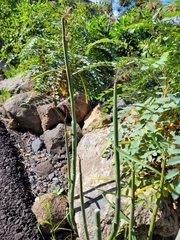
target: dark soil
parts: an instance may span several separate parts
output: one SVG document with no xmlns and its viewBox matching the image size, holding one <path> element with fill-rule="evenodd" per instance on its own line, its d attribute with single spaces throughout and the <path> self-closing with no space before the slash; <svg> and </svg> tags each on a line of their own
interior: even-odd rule
<svg viewBox="0 0 180 240">
<path fill-rule="evenodd" d="M 13 141 L 6 129 L 4 124 L 0 120 L 0 240 L 40 240 L 41 236 L 38 230 L 37 226 L 36 219 L 31 210 L 32 205 L 34 201 L 35 196 L 31 193 L 30 189 L 30 185 L 28 180 L 28 176 L 23 165 L 19 150 L 14 146 Z"/>
</svg>

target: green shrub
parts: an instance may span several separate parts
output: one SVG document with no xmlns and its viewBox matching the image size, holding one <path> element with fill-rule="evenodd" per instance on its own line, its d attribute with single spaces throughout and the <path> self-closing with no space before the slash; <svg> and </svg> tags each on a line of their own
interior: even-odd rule
<svg viewBox="0 0 180 240">
<path fill-rule="evenodd" d="M 59 1 L 58 3 L 53 1 L 38 1 L 35 3 L 31 3 L 27 0 L 23 0 L 12 9 L 10 5 L 1 6 L 1 10 L 5 13 L 0 21 L 0 25 L 2 30 L 0 37 L 6 41 L 0 55 L 1 58 L 6 58 L 7 62 L 11 69 L 11 75 L 27 70 L 33 70 L 35 79 L 35 87 L 37 90 L 51 94 L 55 97 L 59 95 L 66 95 L 67 75 L 66 77 L 61 37 L 61 19 L 64 14 L 68 12 L 68 25 L 66 28 L 66 36 L 68 43 L 68 48 L 71 70 L 74 74 L 78 69 L 90 65 L 94 59 L 93 53 L 90 57 L 85 56 L 85 49 L 87 44 L 107 34 L 106 25 L 108 18 L 100 10 L 98 6 L 94 4 L 76 3 L 70 8 L 67 1 Z M 94 97 L 97 92 L 102 90 L 106 84 L 103 82 L 103 77 L 108 71 L 104 68 L 98 68 L 73 75 L 73 84 L 76 91 L 84 91 L 83 84 L 86 84 L 90 97 Z M 100 35 L 96 36 L 98 24 L 102 30 Z M 105 57 L 102 50 L 101 58 Z M 4 73 L 8 75 L 9 71 Z"/>
<path fill-rule="evenodd" d="M 152 167 L 161 172 L 163 162 L 166 161 L 166 181 L 165 181 L 162 194 L 165 196 L 172 195 L 173 199 L 177 199 L 180 195 L 179 182 L 179 175 L 180 171 L 178 167 L 180 163 L 180 144 L 179 140 L 180 126 L 180 119 L 178 113 L 180 110 L 180 93 L 170 94 L 165 97 L 150 98 L 146 102 L 139 104 L 135 104 L 119 113 L 120 124 L 119 143 L 120 148 L 130 156 L 133 157 L 136 162 L 134 166 L 136 175 L 135 179 L 136 193 L 138 204 L 143 203 L 147 196 L 150 196 L 149 201 L 146 201 L 146 205 L 150 206 L 151 202 L 156 200 L 157 196 L 159 196 L 159 183 L 160 179 L 158 174 L 151 169 L 149 169 L 143 164 L 147 164 Z M 126 175 L 126 179 L 128 179 L 124 187 L 124 191 L 127 192 L 128 186 L 131 181 L 131 173 L 129 167 L 130 158 L 122 157 L 123 170 Z"/>
</svg>

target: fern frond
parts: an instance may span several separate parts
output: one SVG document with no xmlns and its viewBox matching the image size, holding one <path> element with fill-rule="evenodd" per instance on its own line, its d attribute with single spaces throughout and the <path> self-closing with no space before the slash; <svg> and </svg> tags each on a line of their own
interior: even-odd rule
<svg viewBox="0 0 180 240">
<path fill-rule="evenodd" d="M 123 42 L 119 40 L 113 39 L 103 38 L 99 40 L 92 43 L 88 44 L 86 54 L 88 55 L 92 47 L 93 47 L 98 44 L 105 43 L 110 43 L 118 45 L 124 45 L 122 46 L 127 47 L 127 43 Z"/>
</svg>

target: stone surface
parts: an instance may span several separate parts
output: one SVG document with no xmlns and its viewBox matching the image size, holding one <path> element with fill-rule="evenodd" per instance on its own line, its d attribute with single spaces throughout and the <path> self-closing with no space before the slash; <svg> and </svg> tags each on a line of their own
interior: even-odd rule
<svg viewBox="0 0 180 240">
<path fill-rule="evenodd" d="M 111 122 L 111 120 L 109 116 L 101 111 L 103 105 L 99 104 L 85 117 L 84 124 L 84 125 L 82 130 L 83 134 L 87 133 L 93 130 L 94 129 L 102 127 L 106 125 Z"/>
<path fill-rule="evenodd" d="M 14 119 L 20 128 L 31 130 L 36 133 L 42 133 L 43 131 L 41 126 L 41 122 L 38 114 L 36 106 L 32 103 L 26 104 L 27 105 L 22 105 L 23 102 L 30 97 L 30 94 L 32 94 L 32 97 L 36 97 L 40 94 L 39 93 L 33 92 L 34 93 L 26 92 L 28 93 L 23 93 L 15 95 L 9 99 L 4 103 L 3 107 L 5 110 L 4 115 L 11 119 Z"/>
<path fill-rule="evenodd" d="M 118 96 L 117 99 L 117 109 L 120 110 L 126 107 L 127 107 L 127 105 L 131 104 L 131 102 L 126 100 L 126 99 L 123 98 Z"/>
<path fill-rule="evenodd" d="M 47 161 L 40 163 L 32 170 L 39 176 L 45 176 L 43 175 L 47 176 L 51 173 L 52 173 L 54 169 L 52 165 L 48 159 Z"/>
<path fill-rule="evenodd" d="M 86 134 L 81 140 L 78 145 L 77 156 L 79 156 L 81 163 L 82 172 L 83 180 L 83 192 L 86 211 L 87 220 L 87 224 L 90 236 L 92 240 L 96 239 L 95 234 L 95 222 L 94 213 L 95 209 L 100 209 L 101 221 L 102 239 L 106 239 L 107 236 L 110 231 L 112 224 L 112 220 L 114 213 L 113 209 L 103 197 L 100 190 L 110 191 L 114 191 L 115 187 L 115 182 L 112 180 L 95 180 L 101 178 L 110 178 L 114 179 L 115 174 L 114 169 L 112 166 L 113 162 L 112 159 L 107 161 L 107 160 L 99 155 L 105 146 L 105 140 L 107 137 L 107 135 L 110 131 L 110 129 L 96 129 L 90 133 Z M 77 180 L 75 190 L 75 220 L 77 224 L 78 233 L 81 240 L 85 239 L 81 213 L 80 209 L 79 188 L 79 177 L 78 173 L 79 171 L 77 166 Z M 110 202 L 114 202 L 114 195 L 106 193 L 105 195 Z"/>
<path fill-rule="evenodd" d="M 36 217 L 42 231 L 47 234 L 50 234 L 51 229 L 59 224 L 59 228 L 56 229 L 56 232 L 60 231 L 60 228 L 64 227 L 67 223 L 67 219 L 65 218 L 66 214 L 66 209 L 68 205 L 67 198 L 66 196 L 62 195 L 58 195 L 50 193 L 49 194 L 45 194 L 39 197 L 34 203 L 32 207 L 32 210 Z M 44 221 L 48 221 L 50 224 L 45 223 Z"/>
<path fill-rule="evenodd" d="M 39 114 L 41 120 L 41 124 L 43 131 L 45 131 L 55 126 L 59 123 L 63 123 L 65 121 L 65 117 L 64 116 L 58 109 L 55 105 L 55 103 L 52 103 L 48 104 L 36 107 Z"/>
<path fill-rule="evenodd" d="M 48 152 L 49 153 L 59 154 L 65 152 L 65 128 L 64 124 L 60 123 L 54 128 L 55 129 L 45 131 L 41 137 L 41 138 L 44 142 L 45 145 Z M 71 148 L 71 142 L 72 144 L 71 138 L 72 138 L 71 134 L 72 130 L 71 131 L 71 127 L 68 123 L 67 127 L 68 135 L 68 140 L 70 150 Z M 78 143 L 82 136 L 82 134 L 81 130 L 78 124 L 77 125 L 77 141 Z"/>
<path fill-rule="evenodd" d="M 33 139 L 32 146 L 32 150 L 35 152 L 39 151 L 42 147 L 43 146 L 43 142 L 39 137 L 37 138 L 34 140 Z"/>
<path fill-rule="evenodd" d="M 174 211 L 171 197 L 163 197 L 161 200 L 158 212 L 156 218 L 154 230 L 154 235 L 161 236 L 161 237 L 166 239 L 170 238 L 171 239 L 175 239 L 175 235 L 176 236 L 180 226 L 179 215 L 178 211 Z M 145 208 L 145 206 L 136 206 L 135 211 L 134 217 L 135 219 L 135 230 L 137 231 L 137 235 L 138 239 L 142 240 L 146 240 L 147 238 L 147 234 L 149 227 L 152 215 L 152 209 L 154 208 L 155 204 L 156 203 L 153 203 L 150 209 Z"/>
<path fill-rule="evenodd" d="M 86 96 L 84 94 L 80 93 L 78 93 L 74 94 L 75 111 L 76 115 L 76 120 L 78 123 L 84 120 L 85 117 L 88 113 L 90 109 L 90 106 L 88 102 L 86 102 Z M 68 120 L 69 119 L 71 118 L 71 111 L 70 98 L 67 98 L 67 99 L 61 102 L 57 105 L 57 109 L 58 107 L 64 114 L 65 117 L 66 115 Z"/>
<path fill-rule="evenodd" d="M 35 83 L 31 82 L 30 81 L 32 73 L 33 72 L 28 72 L 27 74 L 20 74 L 12 78 L 5 79 L 1 81 L 0 82 L 0 90 L 4 88 L 7 88 L 10 92 L 11 93 L 19 93 L 21 91 L 30 91 Z"/>
<path fill-rule="evenodd" d="M 8 123 L 7 128 L 10 129 L 14 129 L 14 130 L 18 128 L 18 124 L 14 119 L 10 119 L 10 121 Z"/>
</svg>

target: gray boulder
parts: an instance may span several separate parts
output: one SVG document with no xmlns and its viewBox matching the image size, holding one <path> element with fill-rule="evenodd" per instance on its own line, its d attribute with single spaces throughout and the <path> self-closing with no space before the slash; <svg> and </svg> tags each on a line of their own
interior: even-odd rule
<svg viewBox="0 0 180 240">
<path fill-rule="evenodd" d="M 101 156 L 101 152 L 105 147 L 107 136 L 110 131 L 110 128 L 103 129 L 101 128 L 93 131 L 84 135 L 78 145 L 77 154 L 81 163 L 82 172 L 83 180 L 83 189 L 86 215 L 87 217 L 87 224 L 89 232 L 90 239 L 94 240 L 96 239 L 95 230 L 95 224 L 94 211 L 99 208 L 100 212 L 101 218 L 101 223 L 102 239 L 106 239 L 111 229 L 113 220 L 114 212 L 113 208 L 108 203 L 105 197 L 111 202 L 114 203 L 114 195 L 109 192 L 115 191 L 115 181 L 114 183 L 115 170 L 112 166 L 113 162 L 112 158 L 108 160 Z M 84 240 L 85 238 L 80 204 L 79 193 L 79 170 L 77 166 L 77 180 L 75 190 L 75 220 L 77 224 L 78 233 L 80 239 Z M 105 196 L 104 198 L 101 191 L 104 191 Z M 122 203 L 125 207 L 126 202 Z M 108 179 L 110 180 L 102 180 L 104 179 Z"/>
<path fill-rule="evenodd" d="M 80 93 L 75 93 L 74 96 L 75 110 L 76 116 L 76 120 L 78 123 L 82 121 L 84 121 L 83 120 L 90 110 L 90 106 L 88 102 L 86 102 L 86 96 L 84 94 Z M 67 115 L 67 119 L 71 119 L 72 113 L 71 115 L 71 111 L 70 98 L 68 98 L 58 104 L 57 107 L 59 110 L 63 112 L 66 117 Z"/>
<path fill-rule="evenodd" d="M 55 105 L 55 103 L 48 103 L 50 104 L 41 105 L 43 106 L 38 106 L 37 109 L 39 116 L 41 120 L 41 124 L 43 131 L 45 131 L 55 126 L 59 123 L 63 123 L 65 121 L 65 117 L 58 109 Z"/>
<path fill-rule="evenodd" d="M 8 89 L 10 93 L 19 93 L 21 91 L 29 91 L 33 88 L 34 84 L 34 82 L 30 82 L 31 77 L 32 73 L 33 72 L 29 72 L 25 74 L 22 74 L 22 73 L 12 78 L 5 79 L 1 81 L 0 82 L 0 90 L 3 89 Z"/>
<path fill-rule="evenodd" d="M 20 128 L 25 129 L 31 130 L 35 133 L 41 133 L 43 132 L 39 115 L 36 108 L 35 104 L 31 103 L 25 104 L 27 105 L 22 105 L 24 101 L 30 97 L 30 93 L 29 92 L 25 92 L 25 93 L 18 94 L 13 96 L 4 103 L 3 107 L 5 111 L 4 112 L 4 116 L 6 116 L 11 119 L 14 119 L 17 123 Z M 36 97 L 40 94 L 39 93 L 33 92 L 32 95 L 32 97 Z"/>
<path fill-rule="evenodd" d="M 42 134 L 40 138 L 43 140 L 45 145 L 48 152 L 49 153 L 57 154 L 61 154 L 65 152 L 65 127 L 63 123 L 59 123 L 55 128 L 51 130 L 47 130 Z M 69 147 L 71 150 L 71 146 L 72 142 L 71 140 L 72 136 L 71 135 L 72 129 L 70 124 L 67 124 L 68 138 Z M 80 128 L 78 124 L 76 125 L 77 133 L 77 142 L 79 142 L 82 137 L 82 133 Z"/>
</svg>

